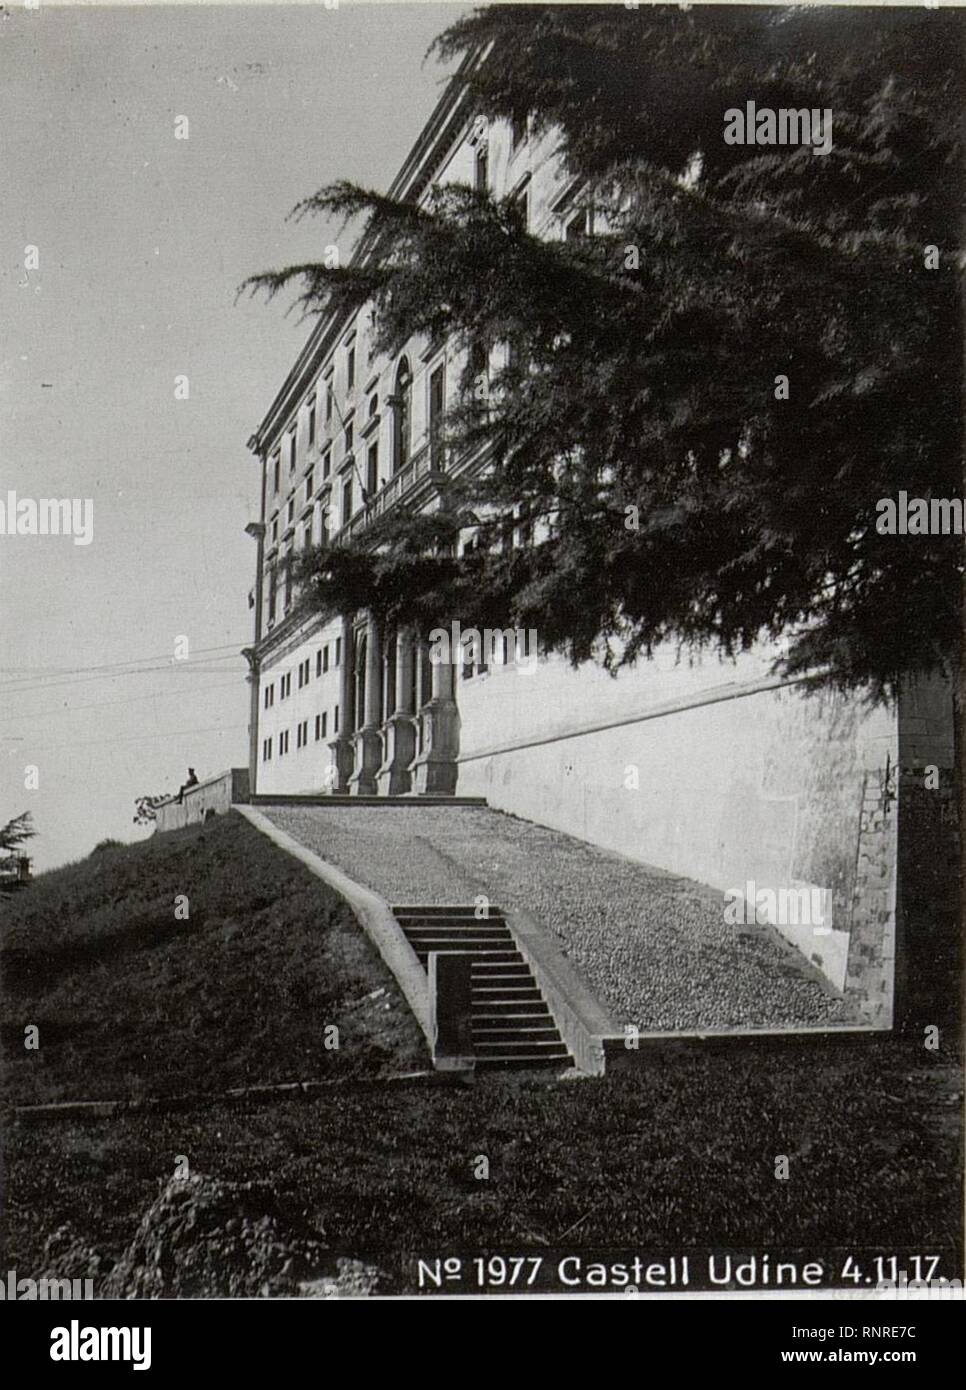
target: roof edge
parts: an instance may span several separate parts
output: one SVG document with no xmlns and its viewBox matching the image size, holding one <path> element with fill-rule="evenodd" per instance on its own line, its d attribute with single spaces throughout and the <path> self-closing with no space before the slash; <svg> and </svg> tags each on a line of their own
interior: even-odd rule
<svg viewBox="0 0 966 1390">
<path fill-rule="evenodd" d="M 467 54 L 448 81 L 440 98 L 410 149 L 389 189 L 388 196 L 396 200 L 417 199 L 453 142 L 452 128 L 456 122 L 465 123 L 467 99 L 466 76 L 483 58 L 481 51 Z M 274 445 L 289 417 L 296 401 L 307 388 L 310 378 L 321 365 L 352 315 L 353 310 L 323 316 L 315 325 L 257 428 L 248 439 L 248 448 L 259 457 L 264 457 Z M 349 264 L 363 263 L 370 248 L 370 242 L 364 236 L 355 248 Z"/>
</svg>

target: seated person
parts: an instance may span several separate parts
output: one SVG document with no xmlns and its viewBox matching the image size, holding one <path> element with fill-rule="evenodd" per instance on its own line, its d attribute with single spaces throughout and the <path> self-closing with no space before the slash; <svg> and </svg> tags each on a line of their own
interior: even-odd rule
<svg viewBox="0 0 966 1390">
<path fill-rule="evenodd" d="M 191 787 L 198 784 L 198 779 L 193 768 L 188 767 L 188 775 L 186 780 L 179 789 L 178 800 L 179 804 L 183 802 L 184 792 Z"/>
</svg>

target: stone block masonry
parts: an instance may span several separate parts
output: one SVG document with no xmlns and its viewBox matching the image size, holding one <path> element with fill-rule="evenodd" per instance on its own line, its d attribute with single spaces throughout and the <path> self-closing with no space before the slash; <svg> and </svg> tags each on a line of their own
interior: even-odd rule
<svg viewBox="0 0 966 1390">
<path fill-rule="evenodd" d="M 923 1029 L 935 1026 L 941 1030 L 940 1049 L 958 1035 L 961 1026 L 962 926 L 960 768 L 957 764 L 954 733 L 955 715 L 952 684 L 935 678 L 909 685 L 900 704 L 898 790 L 898 850 L 896 1026 L 924 1037 Z"/>
<path fill-rule="evenodd" d="M 867 771 L 863 780 L 846 981 L 846 995 L 857 1003 L 867 1021 L 878 1027 L 892 1027 L 896 941 L 895 928 L 897 821 L 896 768 L 887 762 L 885 769 Z"/>
</svg>

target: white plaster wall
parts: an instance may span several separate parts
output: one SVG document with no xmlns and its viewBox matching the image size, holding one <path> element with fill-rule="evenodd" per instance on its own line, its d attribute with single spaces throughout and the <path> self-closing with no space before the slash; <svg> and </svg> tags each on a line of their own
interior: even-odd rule
<svg viewBox="0 0 966 1390">
<path fill-rule="evenodd" d="M 306 638 L 272 665 L 263 668 L 260 681 L 257 794 L 319 792 L 325 789 L 324 777 L 331 760 L 328 744 L 334 737 L 333 711 L 340 701 L 340 666 L 333 665 L 336 638 L 341 635 L 341 622 L 332 621 Z M 330 654 L 329 671 L 316 678 L 316 658 L 318 650 L 328 643 Z M 296 746 L 296 727 L 301 720 L 309 720 L 308 744 L 300 750 Z M 315 741 L 315 716 L 324 711 L 329 715 L 325 738 Z M 310 679 L 302 689 L 298 689 L 298 667 L 307 657 L 310 661 Z M 292 694 L 286 699 L 279 699 L 280 677 L 291 671 Z M 278 735 L 283 730 L 289 731 L 289 752 L 280 759 L 278 751 Z M 264 689 L 272 681 L 276 687 L 274 705 L 266 710 L 264 706 Z M 262 761 L 263 741 L 270 736 L 273 740 L 273 754 L 270 762 Z M 340 728 L 344 713 L 340 709 Z"/>
<path fill-rule="evenodd" d="M 458 684 L 462 726 L 459 793 L 486 796 L 490 805 L 567 832 L 644 862 L 695 878 L 724 891 L 754 879 L 764 888 L 807 882 L 834 892 L 836 927 L 846 923 L 854 876 L 864 769 L 896 758 L 896 718 L 886 710 L 867 711 L 858 701 L 825 695 L 807 699 L 792 687 L 754 691 L 754 683 L 767 680 L 770 654 L 762 651 L 726 666 L 711 660 L 693 666 L 676 665 L 671 652 L 612 678 L 596 668 L 571 669 L 562 659 L 543 660 L 526 675 L 509 666 Z M 579 732 L 582 727 L 611 720 L 635 720 L 597 733 Z M 496 748 L 538 738 L 555 741 L 500 751 Z M 662 713 L 670 705 L 692 701 L 693 707 Z"/>
</svg>

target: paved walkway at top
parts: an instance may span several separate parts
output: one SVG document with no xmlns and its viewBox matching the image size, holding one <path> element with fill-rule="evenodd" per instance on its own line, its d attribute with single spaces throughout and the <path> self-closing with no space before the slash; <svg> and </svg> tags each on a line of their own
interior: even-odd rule
<svg viewBox="0 0 966 1390">
<path fill-rule="evenodd" d="M 723 896 L 700 884 L 627 859 L 558 832 L 492 810 L 467 807 L 304 807 L 260 805 L 259 810 L 295 839 L 392 903 L 444 904 L 471 903 L 482 893 L 496 906 L 524 911 L 543 926 L 617 1022 L 655 1031 L 840 1025 L 858 1021 L 855 1009 L 814 978 L 795 952 L 769 927 L 731 927 L 723 921 Z"/>
</svg>

